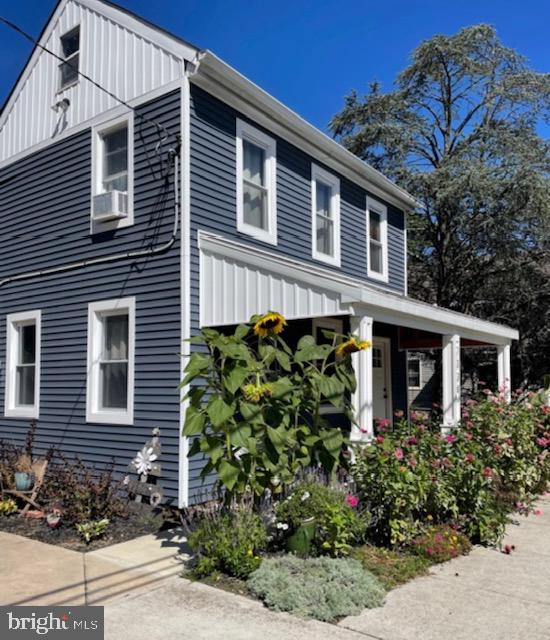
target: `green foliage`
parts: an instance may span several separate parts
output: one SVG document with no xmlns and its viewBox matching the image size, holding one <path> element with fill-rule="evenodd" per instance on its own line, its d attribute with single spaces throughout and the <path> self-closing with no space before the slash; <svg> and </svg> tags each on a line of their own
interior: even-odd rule
<svg viewBox="0 0 550 640">
<path fill-rule="evenodd" d="M 91 540 L 102 536 L 105 532 L 110 522 L 109 518 L 102 518 L 104 519 L 90 521 L 76 524 L 76 528 L 80 536 L 84 539 L 87 544 L 89 544 Z"/>
<path fill-rule="evenodd" d="M 307 617 L 329 622 L 343 616 L 359 614 L 364 608 L 372 608 L 382 605 L 385 593 L 384 588 L 374 576 L 363 569 L 358 560 L 348 559 L 316 558 L 302 559 L 291 556 L 264 559 L 259 569 L 252 574 L 247 583 L 250 590 L 254 595 L 264 601 L 267 606 L 277 611 L 286 611 L 301 617 Z"/>
<path fill-rule="evenodd" d="M 413 553 L 421 557 L 436 563 L 445 562 L 461 555 L 465 555 L 469 553 L 472 546 L 470 540 L 462 533 L 447 525 L 437 525 L 424 528 L 424 532 L 412 540 L 410 547 Z"/>
<path fill-rule="evenodd" d="M 217 571 L 239 578 L 245 578 L 253 571 L 259 567 L 261 559 L 258 553 L 266 548 L 268 539 L 265 525 L 258 515 L 242 509 L 231 512 L 211 514 L 198 522 L 188 539 L 189 545 L 195 554 L 195 564 L 193 568 L 193 574 L 197 577 L 209 575 Z"/>
<path fill-rule="evenodd" d="M 425 415 L 413 414 L 414 423 L 397 423 L 393 430 L 379 434 L 372 446 L 365 447 L 358 455 L 353 471 L 361 499 L 370 509 L 374 522 L 368 533 L 372 540 L 383 544 L 398 545 L 407 544 L 423 531 L 425 522 L 454 524 L 471 538 L 482 543 L 497 543 L 503 535 L 509 512 L 516 510 L 527 511 L 536 497 L 546 486 L 550 478 L 550 420 L 547 408 L 534 398 L 518 397 L 509 406 L 502 396 L 489 393 L 483 401 L 469 401 L 463 409 L 463 425 L 452 434 L 442 435 L 438 421 L 429 422 Z"/>
<path fill-rule="evenodd" d="M 293 352 L 279 335 L 286 323 L 280 314 L 270 313 L 252 319 L 248 325 L 239 325 L 232 336 L 210 329 L 204 329 L 200 338 L 192 341 L 203 343 L 206 353 L 193 353 L 187 364 L 183 384 L 194 383 L 187 397 L 189 402 L 183 434 L 194 439 L 189 456 L 203 454 L 207 461 L 202 471 L 202 478 L 216 471 L 218 481 L 225 490 L 228 502 L 235 496 L 241 496 L 250 491 L 259 497 L 268 489 L 275 493 L 281 492 L 284 486 L 292 483 L 300 469 L 319 463 L 328 475 L 338 465 L 345 441 L 341 430 L 328 424 L 321 414 L 320 405 L 327 401 L 340 408 L 343 414 L 351 415 L 350 396 L 356 385 L 349 355 L 334 358 L 337 348 L 337 337 L 333 335 L 333 344 L 317 344 L 313 336 L 305 335 Z M 352 341 L 351 350 L 367 347 Z"/>
<path fill-rule="evenodd" d="M 317 554 L 327 554 L 335 557 L 348 555 L 352 545 L 362 541 L 365 535 L 369 519 L 368 512 L 361 512 L 356 508 L 352 508 L 346 501 L 347 495 L 337 488 L 324 485 L 313 479 L 309 479 L 298 483 L 288 497 L 276 505 L 277 527 L 288 536 L 296 532 L 304 521 L 313 518 L 315 522 L 315 535 L 313 541 L 314 549 Z M 283 529 L 287 524 L 289 529 Z"/>
<path fill-rule="evenodd" d="M 432 564 L 432 560 L 409 552 L 405 550 L 396 550 L 368 545 L 355 549 L 351 556 L 360 561 L 363 567 L 377 577 L 386 589 L 390 590 L 415 578 L 426 573 L 428 567 Z"/>
<path fill-rule="evenodd" d="M 9 498 L 4 499 L 0 500 L 0 516 L 7 516 L 17 512 L 18 508 L 16 503 L 13 499 Z"/>
<path fill-rule="evenodd" d="M 550 75 L 529 69 L 523 56 L 503 45 L 492 26 L 480 24 L 462 29 L 453 35 L 436 35 L 421 44 L 413 51 L 411 64 L 400 73 L 393 90 L 383 93 L 377 83 L 372 83 L 367 94 L 361 97 L 355 91 L 346 97 L 344 107 L 331 121 L 332 132 L 348 149 L 389 176 L 415 195 L 420 206 L 410 218 L 409 291 L 424 300 L 520 328 L 518 369 L 531 384 L 538 384 L 550 368 L 549 252 L 550 216 L 550 146 L 538 133 L 538 124 L 549 117 Z"/>
</svg>

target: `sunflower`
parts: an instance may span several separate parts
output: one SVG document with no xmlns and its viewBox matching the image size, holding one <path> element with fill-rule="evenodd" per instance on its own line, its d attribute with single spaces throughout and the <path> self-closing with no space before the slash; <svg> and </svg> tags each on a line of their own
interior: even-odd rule
<svg viewBox="0 0 550 640">
<path fill-rule="evenodd" d="M 361 341 L 357 340 L 355 337 L 351 337 L 340 344 L 336 349 L 336 356 L 341 357 L 363 350 L 367 349 L 371 347 L 371 342 L 367 340 Z"/>
<path fill-rule="evenodd" d="M 267 397 L 271 397 L 273 394 L 273 385 L 269 383 L 262 384 L 258 383 L 254 384 L 250 383 L 250 384 L 245 385 L 242 389 L 243 394 L 248 401 L 254 403 L 259 403 L 262 398 Z"/>
<path fill-rule="evenodd" d="M 278 334 L 282 332 L 287 323 L 284 317 L 280 314 L 276 312 L 270 312 L 260 317 L 256 322 L 253 329 L 255 334 L 260 337 L 266 337 L 271 335 Z"/>
</svg>

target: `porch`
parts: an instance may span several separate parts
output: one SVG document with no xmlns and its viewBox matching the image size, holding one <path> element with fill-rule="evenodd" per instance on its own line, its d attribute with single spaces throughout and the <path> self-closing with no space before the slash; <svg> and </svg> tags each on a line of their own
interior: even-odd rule
<svg viewBox="0 0 550 640">
<path fill-rule="evenodd" d="M 199 236 L 200 258 L 200 326 L 225 326 L 248 321 L 252 315 L 272 310 L 282 313 L 292 324 L 298 321 L 306 333 L 318 334 L 322 328 L 354 333 L 359 339 L 371 341 L 373 347 L 352 355 L 357 379 L 357 389 L 353 399 L 357 424 L 352 426 L 352 440 L 367 441 L 373 437 L 375 418 L 392 419 L 395 410 L 408 411 L 406 354 L 408 349 L 439 348 L 442 352 L 442 415 L 444 428 L 453 428 L 461 419 L 461 349 L 468 347 L 495 347 L 499 388 L 510 397 L 510 349 L 512 340 L 518 339 L 518 332 L 511 328 L 433 306 L 350 278 L 334 271 L 215 235 L 201 232 Z"/>
</svg>

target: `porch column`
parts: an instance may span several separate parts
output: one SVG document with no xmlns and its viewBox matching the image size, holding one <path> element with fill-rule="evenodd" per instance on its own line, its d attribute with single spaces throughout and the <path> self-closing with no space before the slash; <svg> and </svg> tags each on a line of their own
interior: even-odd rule
<svg viewBox="0 0 550 640">
<path fill-rule="evenodd" d="M 351 441 L 368 441 L 374 436 L 373 424 L 372 347 L 352 354 L 352 361 L 357 383 L 356 390 L 352 397 L 352 403 L 357 424 L 352 424 Z M 366 316 L 352 316 L 350 322 L 351 333 L 361 341 L 368 340 L 372 344 L 373 318 Z"/>
<path fill-rule="evenodd" d="M 461 373 L 460 350 L 460 336 L 457 334 L 443 336 L 442 344 L 443 348 L 442 353 L 442 367 L 443 423 L 443 427 L 451 427 L 455 426 L 460 422 L 461 416 Z"/>
<path fill-rule="evenodd" d="M 511 402 L 511 345 L 508 343 L 497 347 L 498 380 L 498 386 L 499 392 L 504 390 L 505 397 L 507 402 Z"/>
</svg>

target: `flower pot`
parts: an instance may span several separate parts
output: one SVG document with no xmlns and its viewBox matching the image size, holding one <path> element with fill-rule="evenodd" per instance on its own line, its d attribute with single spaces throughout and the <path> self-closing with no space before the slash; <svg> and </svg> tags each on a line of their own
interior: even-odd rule
<svg viewBox="0 0 550 640">
<path fill-rule="evenodd" d="M 32 489 L 33 483 L 33 477 L 32 473 L 28 472 L 22 472 L 18 471 L 20 472 L 15 472 L 15 484 L 16 490 L 21 491 L 28 491 Z"/>
<path fill-rule="evenodd" d="M 61 521 L 61 513 L 57 512 L 51 512 L 46 515 L 46 520 L 47 524 L 51 529 L 55 529 L 56 528 L 60 525 Z"/>
<path fill-rule="evenodd" d="M 40 519 L 44 517 L 44 511 L 40 510 L 29 510 L 24 514 L 26 518 L 33 519 Z"/>
<path fill-rule="evenodd" d="M 288 551 L 302 557 L 306 557 L 310 555 L 313 541 L 316 531 L 316 523 L 315 518 L 310 518 L 303 521 L 294 533 L 288 538 L 287 545 Z"/>
</svg>

